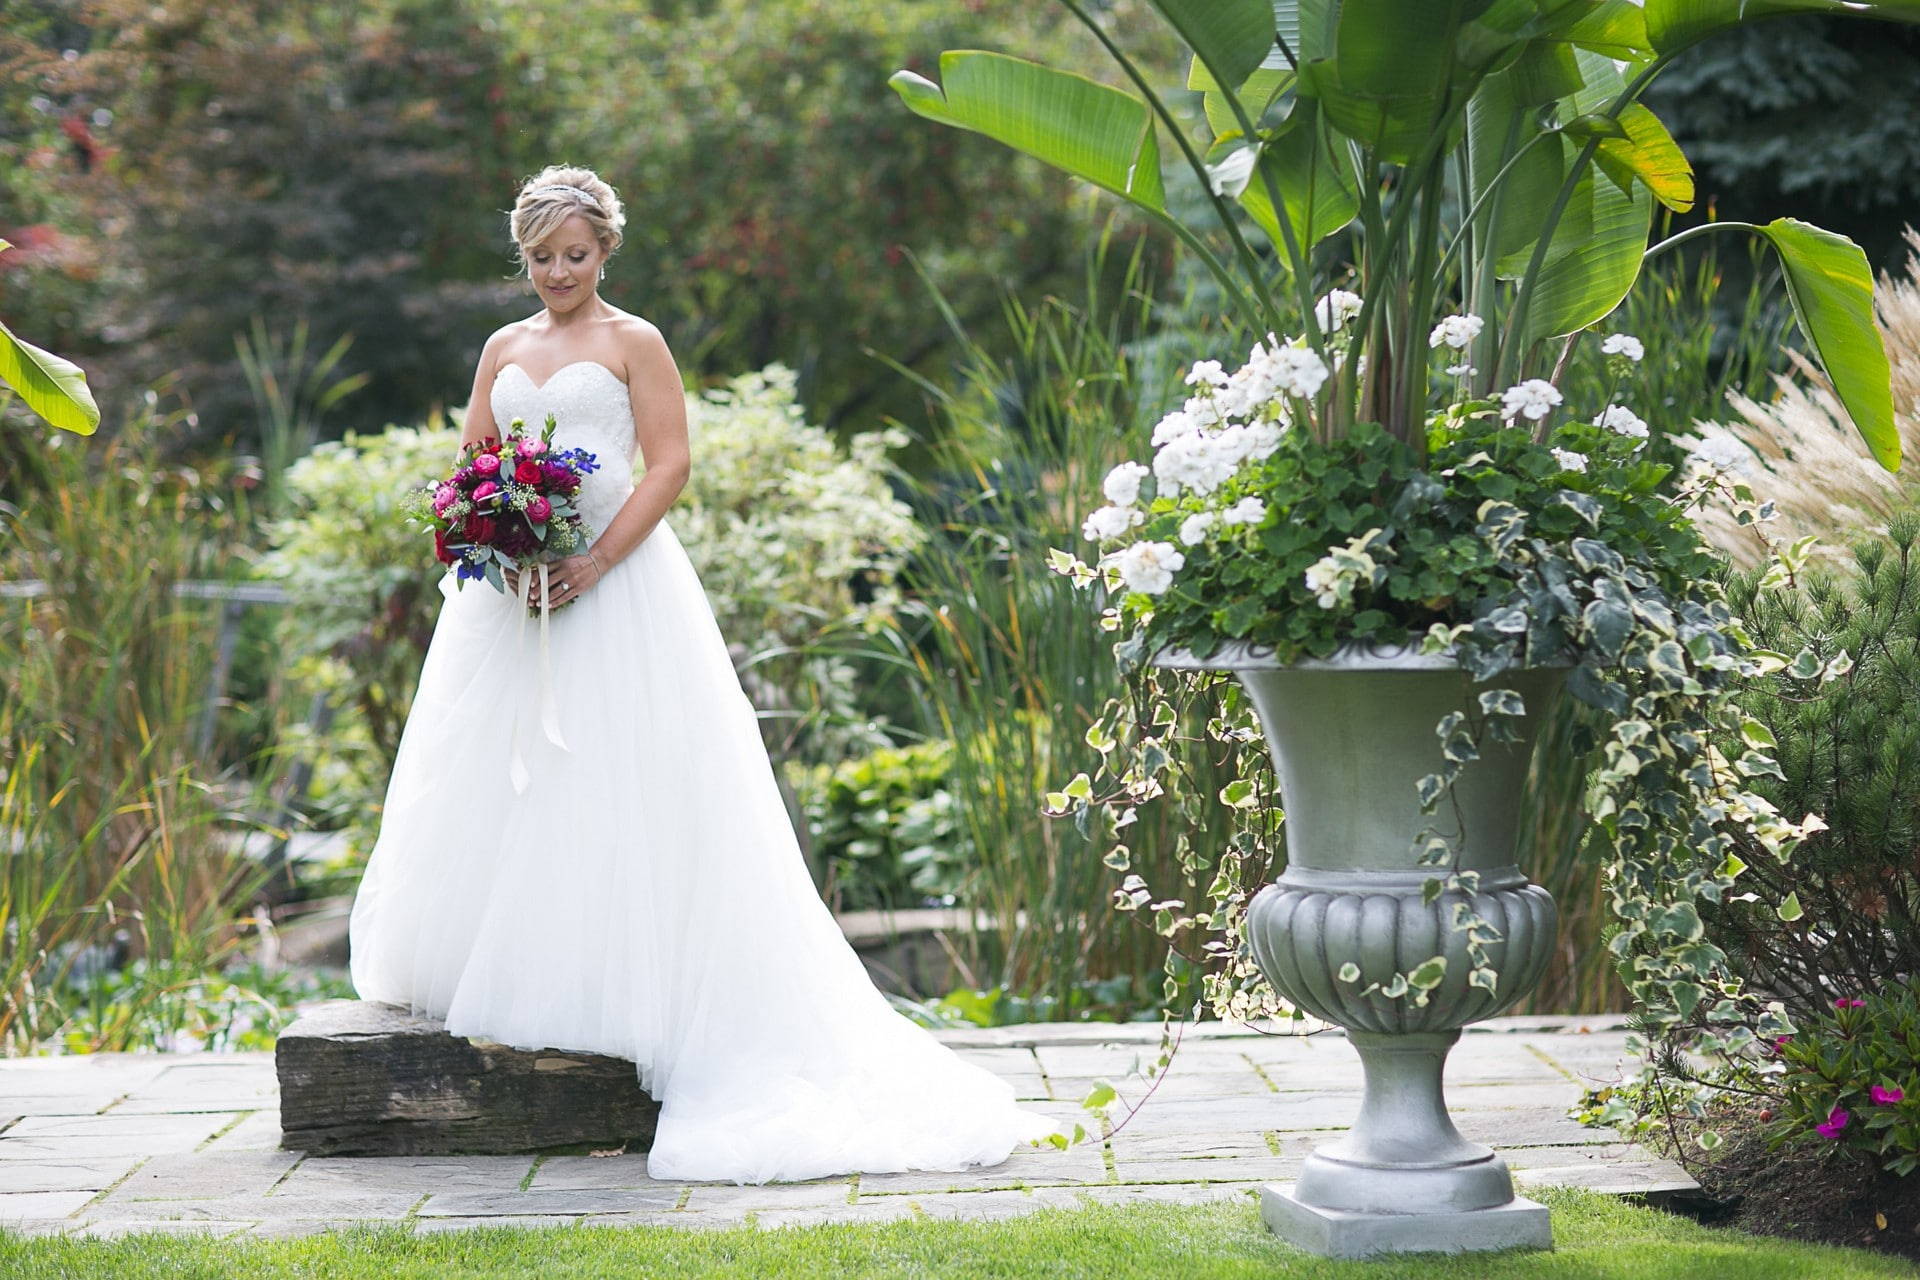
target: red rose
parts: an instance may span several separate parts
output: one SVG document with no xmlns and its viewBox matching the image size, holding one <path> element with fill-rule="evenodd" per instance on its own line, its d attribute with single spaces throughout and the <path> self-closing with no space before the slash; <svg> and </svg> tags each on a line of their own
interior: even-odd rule
<svg viewBox="0 0 1920 1280">
<path fill-rule="evenodd" d="M 448 548 L 444 532 L 436 528 L 434 534 L 436 559 L 445 564 L 453 564 L 457 558 Z"/>
<path fill-rule="evenodd" d="M 464 528 L 465 537 L 471 543 L 486 544 L 492 541 L 496 528 L 496 522 L 493 517 L 475 514 L 466 517 Z"/>
<path fill-rule="evenodd" d="M 523 459 L 517 465 L 514 472 L 514 479 L 518 482 L 524 484 L 534 484 L 542 478 L 542 469 L 539 463 L 531 459 Z"/>
</svg>

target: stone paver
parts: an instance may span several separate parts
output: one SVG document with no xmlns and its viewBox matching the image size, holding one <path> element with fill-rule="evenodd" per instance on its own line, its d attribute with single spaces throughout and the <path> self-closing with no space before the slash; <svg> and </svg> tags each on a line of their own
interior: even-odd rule
<svg viewBox="0 0 1920 1280">
<path fill-rule="evenodd" d="M 647 1175 L 645 1154 L 403 1157 L 317 1157 L 280 1149 L 277 1082 L 271 1053 L 49 1057 L 0 1061 L 0 1230 L 113 1237 L 145 1229 L 283 1238 L 364 1222 L 389 1222 L 418 1233 L 503 1225 L 774 1227 L 837 1222 L 1009 1217 L 1045 1208 L 1145 1201 L 1190 1203 L 1239 1197 L 1256 1202 L 1263 1183 L 1294 1178 L 1313 1146 L 1337 1138 L 1358 1112 L 1359 1060 L 1340 1034 L 1278 1035 L 1212 1023 L 1191 1027 L 1159 1087 L 1135 1074 L 1158 1057 L 1158 1024 L 1044 1024 L 937 1032 L 949 1046 L 1011 1083 L 1031 1108 L 1090 1129 L 1095 1140 L 1066 1149 L 1018 1147 L 1003 1163 L 985 1169 L 875 1173 L 764 1186 L 656 1181 Z M 1448 1100 L 1466 1136 L 1498 1144 L 1523 1189 L 1565 1184 L 1621 1194 L 1661 1194 L 1693 1186 L 1679 1167 L 1565 1116 L 1583 1089 L 1615 1079 L 1629 1059 L 1618 1019 L 1511 1018 L 1470 1029 L 1449 1059 Z M 1138 1112 L 1115 1106 L 1107 1136 L 1077 1102 L 1103 1078 Z"/>
</svg>

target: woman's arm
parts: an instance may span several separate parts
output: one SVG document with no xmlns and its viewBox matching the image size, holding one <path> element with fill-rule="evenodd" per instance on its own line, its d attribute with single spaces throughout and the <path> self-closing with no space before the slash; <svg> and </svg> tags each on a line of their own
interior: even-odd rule
<svg viewBox="0 0 1920 1280">
<path fill-rule="evenodd" d="M 490 437 L 498 439 L 500 434 L 490 406 L 490 393 L 498 369 L 499 357 L 506 330 L 502 329 L 492 334 L 485 343 L 476 367 L 473 385 L 463 422 L 461 441 L 462 446 Z"/>
<path fill-rule="evenodd" d="M 658 328 L 643 320 L 624 335 L 622 344 L 629 375 L 629 394 L 645 473 L 618 513 L 611 519 L 591 548 L 592 559 L 604 571 L 626 556 L 648 536 L 685 485 L 691 468 L 684 386 L 679 371 Z"/>
</svg>

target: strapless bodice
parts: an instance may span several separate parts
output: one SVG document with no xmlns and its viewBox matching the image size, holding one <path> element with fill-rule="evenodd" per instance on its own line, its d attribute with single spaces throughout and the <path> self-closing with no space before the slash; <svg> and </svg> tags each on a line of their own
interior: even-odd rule
<svg viewBox="0 0 1920 1280">
<path fill-rule="evenodd" d="M 575 500 L 591 538 L 597 536 L 625 502 L 634 487 L 634 424 L 628 387 L 609 367 L 592 360 L 579 360 L 563 366 L 537 386 L 524 368 L 512 361 L 498 370 L 489 395 L 496 428 L 503 436 L 510 431 L 513 418 L 522 418 L 525 432 L 538 435 L 549 412 L 557 419 L 553 445 L 562 448 L 584 448 L 595 454 L 600 469 L 587 476 Z"/>
</svg>

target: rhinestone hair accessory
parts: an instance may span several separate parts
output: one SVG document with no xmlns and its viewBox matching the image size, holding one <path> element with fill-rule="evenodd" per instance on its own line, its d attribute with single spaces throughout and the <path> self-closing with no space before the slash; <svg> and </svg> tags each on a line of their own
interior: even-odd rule
<svg viewBox="0 0 1920 1280">
<path fill-rule="evenodd" d="M 554 190 L 571 192 L 592 203 L 597 207 L 599 203 L 598 199 L 591 193 L 582 188 L 570 184 L 550 183 L 537 188 L 535 192 Z"/>
</svg>

